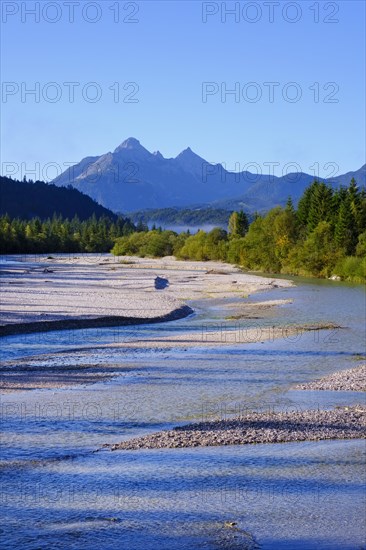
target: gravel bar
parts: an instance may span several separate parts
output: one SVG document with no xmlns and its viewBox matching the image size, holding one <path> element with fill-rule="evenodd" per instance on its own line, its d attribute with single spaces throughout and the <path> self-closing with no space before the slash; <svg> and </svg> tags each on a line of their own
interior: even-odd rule
<svg viewBox="0 0 366 550">
<path fill-rule="evenodd" d="M 366 391 L 366 363 L 353 368 L 334 373 L 309 383 L 296 385 L 295 389 L 302 390 L 322 390 L 345 391 L 349 391 L 362 392 Z"/>
<path fill-rule="evenodd" d="M 350 407 L 340 407 L 329 411 L 313 410 L 290 412 L 252 413 L 240 417 L 227 420 L 203 422 L 191 424 L 133 439 L 112 445 L 104 445 L 112 450 L 127 450 L 173 448 L 237 445 L 260 443 L 270 443 L 325 440 L 330 439 L 360 439 L 366 437 L 366 405 L 357 405 Z"/>
<path fill-rule="evenodd" d="M 230 298 L 243 305 L 249 295 L 257 291 L 293 287 L 292 281 L 272 279 L 245 273 L 232 265 L 216 262 L 179 261 L 172 257 L 157 259 L 126 257 L 114 257 L 108 254 L 86 256 L 81 254 L 74 256 L 61 255 L 49 256 L 6 256 L 0 259 L 1 302 L 0 321 L 0 336 L 55 330 L 117 326 L 137 324 L 159 323 L 184 317 L 193 311 L 187 305 L 187 300 L 198 300 Z"/>
</svg>

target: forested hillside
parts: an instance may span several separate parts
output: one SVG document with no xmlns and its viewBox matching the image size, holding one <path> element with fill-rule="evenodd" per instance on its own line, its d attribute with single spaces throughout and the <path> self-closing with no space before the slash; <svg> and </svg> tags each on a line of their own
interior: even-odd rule
<svg viewBox="0 0 366 550">
<path fill-rule="evenodd" d="M 51 218 L 55 214 L 60 215 L 64 218 L 72 219 L 75 215 L 81 220 L 85 220 L 94 215 L 98 218 L 102 216 L 107 216 L 112 219 L 117 219 L 116 214 L 102 206 L 88 196 L 74 188 L 59 187 L 39 181 L 25 180 L 21 181 L 15 180 L 5 177 L 0 177 L 0 215 L 8 214 L 12 218 L 31 219 L 37 217 L 41 219 Z"/>
<path fill-rule="evenodd" d="M 150 209 L 134 212 L 129 215 L 134 222 L 152 223 L 169 227 L 174 226 L 190 226 L 201 227 L 208 224 L 213 225 L 227 226 L 231 212 L 223 209 L 207 208 L 200 208 L 172 208 Z"/>
</svg>

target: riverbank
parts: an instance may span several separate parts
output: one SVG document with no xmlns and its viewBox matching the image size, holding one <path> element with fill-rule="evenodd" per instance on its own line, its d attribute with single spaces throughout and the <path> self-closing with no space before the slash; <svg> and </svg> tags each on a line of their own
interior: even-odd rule
<svg viewBox="0 0 366 550">
<path fill-rule="evenodd" d="M 261 290 L 292 286 L 291 280 L 271 279 L 255 275 L 245 274 L 239 269 L 229 264 L 214 262 L 179 261 L 172 257 L 153 259 L 130 257 L 119 258 L 107 255 L 89 257 L 81 256 L 70 257 L 61 255 L 53 257 L 39 257 L 36 262 L 30 257 L 19 263 L 0 263 L 0 270 L 2 289 L 2 307 L 0 317 L 0 335 L 5 335 L 57 330 L 162 322 L 181 318 L 193 312 L 185 302 L 213 298 L 244 297 Z M 158 289 L 155 282 L 157 276 L 165 280 L 165 289 Z"/>
<path fill-rule="evenodd" d="M 366 437 L 366 408 L 363 404 L 358 406 L 338 408 L 330 411 L 312 410 L 292 412 L 251 413 L 238 418 L 216 421 L 202 422 L 174 428 L 173 430 L 159 432 L 142 437 L 129 440 L 110 446 L 111 450 L 127 450 L 171 448 L 240 445 L 260 443 L 277 443 L 307 441 L 317 441 L 331 439 L 358 439 Z"/>
</svg>

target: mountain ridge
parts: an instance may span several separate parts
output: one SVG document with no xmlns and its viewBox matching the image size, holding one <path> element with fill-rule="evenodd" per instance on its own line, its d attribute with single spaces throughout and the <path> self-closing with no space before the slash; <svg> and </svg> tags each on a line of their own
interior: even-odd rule
<svg viewBox="0 0 366 550">
<path fill-rule="evenodd" d="M 353 176 L 360 186 L 366 186 L 366 164 L 358 170 L 330 178 L 320 178 L 304 173 L 288 174 L 284 176 L 271 176 L 267 174 L 255 174 L 245 171 L 235 173 L 228 171 L 220 164 L 209 163 L 188 147 L 174 158 L 166 158 L 158 151 L 150 153 L 135 137 L 129 137 L 113 150 L 102 155 L 85 157 L 80 162 L 66 170 L 51 182 L 58 186 L 72 186 L 91 197 L 105 207 L 117 212 L 128 212 L 150 208 L 188 207 L 194 204 L 232 209 L 242 206 L 249 211 L 264 211 L 278 205 L 284 205 L 290 195 L 295 205 L 306 187 L 315 179 L 326 182 L 333 186 L 347 185 Z"/>
</svg>

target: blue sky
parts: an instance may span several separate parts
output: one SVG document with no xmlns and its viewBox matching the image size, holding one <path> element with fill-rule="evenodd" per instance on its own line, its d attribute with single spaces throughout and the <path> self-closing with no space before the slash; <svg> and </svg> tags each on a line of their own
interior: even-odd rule
<svg viewBox="0 0 366 550">
<path fill-rule="evenodd" d="M 160 150 L 165 157 L 173 157 L 188 146 L 210 162 L 224 162 L 230 171 L 256 163 L 266 173 L 266 163 L 279 163 L 274 172 L 279 176 L 288 163 L 297 163 L 304 172 L 330 176 L 335 162 L 341 173 L 359 168 L 365 161 L 365 3 L 361 1 L 321 2 L 239 2 L 161 1 L 120 2 L 105 0 L 100 2 L 74 1 L 74 21 L 70 21 L 70 6 L 65 2 L 2 2 L 2 174 L 13 162 L 20 167 L 16 177 L 37 163 L 40 176 L 56 175 L 49 163 L 65 164 L 112 150 L 127 137 L 134 136 L 150 151 Z M 70 102 L 70 86 L 64 82 L 75 82 L 74 101 Z M 39 85 L 39 97 L 25 92 Z M 268 83 L 273 83 L 274 97 L 270 102 Z M 240 10 L 234 15 L 224 14 L 236 5 Z M 37 10 L 39 6 L 39 23 L 28 10 Z M 236 94 L 225 94 L 225 90 L 236 89 Z M 102 94 L 98 101 L 92 102 L 96 93 Z M 211 95 L 202 96 L 205 90 L 212 90 Z"/>
</svg>

